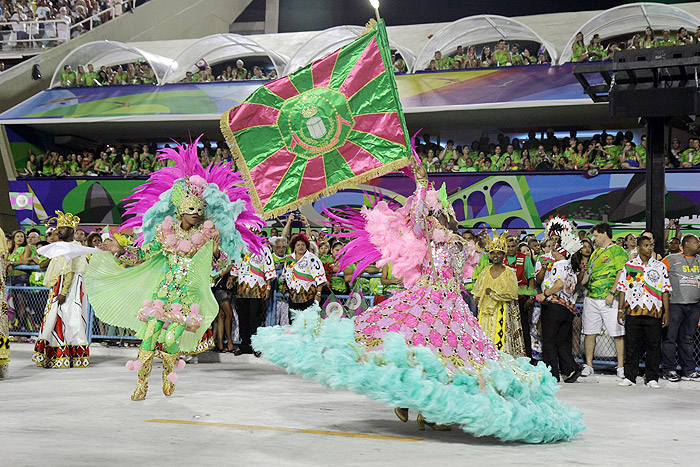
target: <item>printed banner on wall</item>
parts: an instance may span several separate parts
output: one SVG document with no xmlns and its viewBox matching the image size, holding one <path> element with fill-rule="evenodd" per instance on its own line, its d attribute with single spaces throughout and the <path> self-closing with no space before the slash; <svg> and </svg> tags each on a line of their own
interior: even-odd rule
<svg viewBox="0 0 700 467">
<path fill-rule="evenodd" d="M 541 229 L 543 221 L 551 215 L 562 214 L 584 226 L 604 220 L 614 225 L 645 221 L 645 172 L 628 173 L 604 173 L 589 179 L 580 174 L 483 174 L 430 176 L 438 187 L 445 181 L 449 199 L 455 209 L 461 228 L 486 227 L 520 229 Z M 33 192 L 35 205 L 42 206 L 46 213 L 61 210 L 76 213 L 85 223 L 106 224 L 122 223 L 123 207 L 121 200 L 145 180 L 54 180 L 34 179 L 10 181 L 10 190 L 16 192 Z M 413 193 L 415 183 L 403 175 L 389 174 L 373 180 L 366 185 L 345 189 L 301 208 L 302 213 L 312 221 L 322 220 L 323 207 L 348 206 L 363 206 L 366 202 L 365 194 L 378 190 L 402 203 Z M 700 224 L 700 187 L 697 183 L 697 173 L 679 170 L 666 173 L 666 194 L 667 217 L 683 219 L 683 223 Z M 16 215 L 19 222 L 25 224 L 31 223 L 32 211 L 17 210 Z"/>
</svg>

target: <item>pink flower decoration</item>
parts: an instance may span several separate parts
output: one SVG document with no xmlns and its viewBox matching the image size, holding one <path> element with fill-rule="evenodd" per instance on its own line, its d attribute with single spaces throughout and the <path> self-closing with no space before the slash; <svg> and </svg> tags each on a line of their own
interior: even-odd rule
<svg viewBox="0 0 700 467">
<path fill-rule="evenodd" d="M 168 234 L 165 239 L 168 246 L 173 247 L 177 244 L 177 240 L 175 236 L 172 234 Z"/>
<path fill-rule="evenodd" d="M 193 244 L 199 246 L 203 244 L 204 243 L 204 239 L 203 235 L 199 233 L 196 233 L 191 236 L 191 240 Z"/>
<path fill-rule="evenodd" d="M 180 359 L 178 359 L 176 366 L 177 369 L 181 370 L 185 368 L 186 364 L 184 360 Z"/>
<path fill-rule="evenodd" d="M 150 299 L 148 299 L 144 301 L 143 308 L 149 308 L 153 306 L 153 301 Z"/>
<path fill-rule="evenodd" d="M 167 376 L 167 380 L 171 383 L 176 383 L 178 378 L 176 373 L 174 372 L 170 372 Z"/>
<path fill-rule="evenodd" d="M 174 312 L 179 313 L 182 309 L 183 308 L 182 304 L 178 303 L 172 303 L 171 306 L 171 308 Z"/>
<path fill-rule="evenodd" d="M 159 309 L 161 309 L 164 307 L 165 303 L 165 302 L 159 299 L 157 299 L 153 302 L 153 306 Z"/>
<path fill-rule="evenodd" d="M 210 229 L 214 228 L 214 224 L 211 220 L 207 220 L 203 223 L 203 227 L 206 229 Z"/>
<path fill-rule="evenodd" d="M 206 187 L 206 180 L 200 176 L 198 175 L 193 175 L 189 177 L 189 180 L 190 184 L 203 188 Z"/>
<path fill-rule="evenodd" d="M 187 253 L 191 250 L 192 246 L 191 242 L 188 240 L 180 240 L 178 244 L 178 250 L 183 253 Z"/>
<path fill-rule="evenodd" d="M 191 312 L 191 313 L 195 314 L 199 314 L 200 307 L 199 306 L 199 305 L 195 303 L 196 304 L 192 304 L 190 308 Z"/>
</svg>

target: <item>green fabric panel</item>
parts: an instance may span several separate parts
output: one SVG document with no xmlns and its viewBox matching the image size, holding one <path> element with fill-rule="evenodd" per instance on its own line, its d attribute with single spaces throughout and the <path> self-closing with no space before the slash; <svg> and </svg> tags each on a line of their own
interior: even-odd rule
<svg viewBox="0 0 700 467">
<path fill-rule="evenodd" d="M 348 179 L 354 176 L 354 174 L 352 170 L 341 154 L 336 150 L 323 155 L 324 167 L 326 175 L 326 181 L 328 187 Z"/>
<path fill-rule="evenodd" d="M 282 107 L 285 102 L 285 100 L 270 91 L 265 87 L 261 86 L 245 101 L 248 103 L 253 103 L 263 105 L 274 108 L 279 109 Z"/>
<path fill-rule="evenodd" d="M 248 168 L 252 169 L 261 163 L 284 146 L 284 142 L 276 125 L 265 125 L 246 128 L 234 133 L 237 143 L 240 148 L 256 148 L 256 152 L 247 150 L 243 152 Z"/>
<path fill-rule="evenodd" d="M 313 89 L 313 78 L 311 68 L 311 66 L 308 66 L 288 76 L 292 83 L 300 93 Z"/>
<path fill-rule="evenodd" d="M 376 32 L 372 33 L 368 33 L 342 48 L 338 55 L 328 87 L 334 90 L 338 90 L 350 73 L 369 43 L 375 37 Z"/>
<path fill-rule="evenodd" d="M 376 77 L 350 98 L 348 102 L 353 115 L 359 115 L 368 113 L 397 112 L 397 102 L 388 95 L 386 91 L 391 89 L 390 86 L 393 79 L 385 73 Z M 385 91 L 381 96 L 377 96 L 380 89 Z"/>
<path fill-rule="evenodd" d="M 363 148 L 379 160 L 384 164 L 389 163 L 406 156 L 406 148 L 400 144 L 378 137 L 372 134 L 352 130 L 348 140 Z"/>
<path fill-rule="evenodd" d="M 297 200 L 299 190 L 306 165 L 307 160 L 303 157 L 297 156 L 290 165 L 286 173 L 283 177 L 275 191 L 264 208 L 267 211 L 286 205 Z"/>
</svg>

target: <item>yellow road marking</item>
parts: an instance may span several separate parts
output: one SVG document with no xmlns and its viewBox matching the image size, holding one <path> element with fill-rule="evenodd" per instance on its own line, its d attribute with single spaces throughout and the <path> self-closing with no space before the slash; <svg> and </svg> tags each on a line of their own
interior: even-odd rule
<svg viewBox="0 0 700 467">
<path fill-rule="evenodd" d="M 249 425 L 209 422 L 182 420 L 152 419 L 145 422 L 158 423 L 207 426 L 227 427 L 242 430 L 250 430 L 273 431 L 310 434 L 332 436 L 387 440 L 410 442 L 415 442 L 422 441 L 422 438 L 395 436 L 348 432 L 292 428 L 269 426 Z"/>
</svg>

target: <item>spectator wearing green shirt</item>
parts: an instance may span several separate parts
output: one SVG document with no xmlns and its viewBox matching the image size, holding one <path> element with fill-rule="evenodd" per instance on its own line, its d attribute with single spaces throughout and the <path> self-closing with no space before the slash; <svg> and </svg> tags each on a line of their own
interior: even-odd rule
<svg viewBox="0 0 700 467">
<path fill-rule="evenodd" d="M 453 62 L 453 68 L 465 68 L 466 64 L 466 60 L 467 58 L 465 53 L 464 52 L 463 46 L 462 47 L 461 45 L 457 47 L 456 55 L 452 58 Z"/>
<path fill-rule="evenodd" d="M 70 65 L 65 65 L 62 73 L 61 71 L 60 78 L 61 86 L 65 88 L 77 86 L 77 76 L 75 72 L 73 72 Z"/>
<path fill-rule="evenodd" d="M 643 38 L 641 43 L 643 48 L 653 48 L 657 46 L 657 41 L 654 35 L 654 31 L 651 27 L 647 26 L 645 30 L 644 38 Z"/>
<path fill-rule="evenodd" d="M 621 160 L 620 168 L 625 169 L 640 169 L 645 167 L 645 163 L 639 158 L 636 151 L 631 142 L 627 141 L 624 145 L 622 151 L 620 155 L 620 162 Z"/>
<path fill-rule="evenodd" d="M 91 63 L 87 65 L 88 71 L 83 76 L 83 85 L 88 87 L 97 86 L 98 73 L 94 71 L 94 67 Z"/>
<path fill-rule="evenodd" d="M 594 35 L 587 49 L 589 57 L 589 61 L 603 61 L 605 54 L 605 50 L 601 43 L 599 34 L 594 34 Z"/>
<path fill-rule="evenodd" d="M 617 356 L 617 376 L 624 379 L 624 327 L 617 322 L 618 303 L 616 286 L 619 274 L 626 264 L 628 256 L 626 251 L 612 241 L 612 229 L 608 223 L 598 223 L 591 230 L 596 248 L 589 259 L 588 270 L 584 275 L 582 283 L 587 285 L 588 293 L 584 300 L 582 317 L 584 338 L 585 360 L 582 376 L 589 376 L 594 373 L 592 363 L 597 336 L 604 326 L 608 335 L 614 338 L 615 347 Z"/>
<path fill-rule="evenodd" d="M 618 42 L 614 42 L 609 44 L 605 51 L 605 55 L 604 60 L 613 60 L 614 58 L 615 53 L 619 50 Z"/>
<path fill-rule="evenodd" d="M 680 158 L 681 163 L 679 167 L 688 168 L 700 165 L 700 139 L 694 137 L 689 139 L 689 148 L 682 152 Z"/>
<path fill-rule="evenodd" d="M 480 58 L 480 67 L 484 68 L 494 66 L 494 62 L 490 47 L 487 46 L 483 47 L 482 52 Z"/>
<path fill-rule="evenodd" d="M 518 165 L 521 161 L 521 155 L 520 151 L 516 151 L 513 143 L 508 143 L 506 146 L 506 151 L 505 156 L 507 156 L 511 157 L 512 162 Z"/>
<path fill-rule="evenodd" d="M 244 63 L 243 60 L 239 59 L 236 62 L 236 68 L 232 71 L 234 71 L 234 79 L 239 80 L 243 80 L 247 79 L 248 70 L 244 67 Z"/>
<path fill-rule="evenodd" d="M 434 55 L 434 59 L 436 63 L 437 70 L 448 70 L 453 68 L 452 60 L 448 57 L 443 57 L 440 51 L 436 51 Z"/>
<path fill-rule="evenodd" d="M 605 140 L 605 145 L 602 149 L 607 158 L 613 165 L 611 168 L 619 168 L 619 157 L 621 150 L 620 146 L 613 143 L 615 139 L 613 135 L 607 133 Z"/>
<path fill-rule="evenodd" d="M 522 55 L 520 54 L 519 50 L 519 46 L 515 43 L 511 48 L 511 62 L 513 66 L 519 66 L 524 65 L 524 60 Z"/>
<path fill-rule="evenodd" d="M 674 46 L 677 44 L 676 43 L 675 39 L 671 38 L 670 30 L 669 29 L 665 29 L 662 33 L 662 37 L 657 41 L 657 45 L 660 47 L 670 46 Z"/>
<path fill-rule="evenodd" d="M 582 32 L 577 32 L 574 43 L 572 45 L 572 62 L 584 62 L 589 60 L 588 50 L 584 42 L 584 38 Z"/>
<path fill-rule="evenodd" d="M 692 44 L 692 36 L 689 35 L 687 29 L 681 26 L 678 30 L 676 38 L 676 44 L 679 45 L 688 45 Z"/>
<path fill-rule="evenodd" d="M 505 40 L 501 39 L 497 43 L 494 50 L 493 57 L 494 65 L 500 67 L 505 66 L 511 63 L 511 56 L 506 43 Z"/>
</svg>

